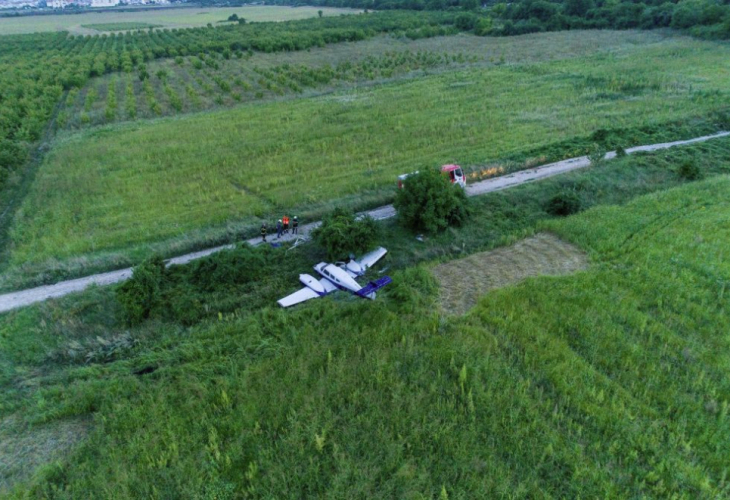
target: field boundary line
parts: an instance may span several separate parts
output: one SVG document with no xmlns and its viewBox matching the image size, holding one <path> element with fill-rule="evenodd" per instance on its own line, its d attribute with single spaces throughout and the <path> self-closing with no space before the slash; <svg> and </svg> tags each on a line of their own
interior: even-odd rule
<svg viewBox="0 0 730 500">
<path fill-rule="evenodd" d="M 0 313 L 26 306 L 52 298 L 58 298 L 72 293 L 81 291 L 93 285 L 104 286 L 124 281 L 132 277 L 132 268 L 126 268 L 28 289 L 0 295 Z M 467 186 L 466 191 L 468 196 L 475 196 L 511 188 L 530 182 L 547 178 L 590 166 L 592 161 L 586 156 L 581 156 L 481 181 Z M 625 150 L 627 154 L 656 151 L 673 147 L 699 143 L 718 138 L 730 136 L 730 131 L 723 131 L 715 134 L 684 140 L 632 147 Z M 234 248 L 235 244 L 222 245 L 172 258 L 166 261 L 168 265 L 184 264 L 226 249 Z M 392 204 L 362 213 L 378 220 L 382 220 L 394 217 L 396 212 Z M 306 239 L 313 230 L 320 225 L 318 221 L 300 226 L 300 237 Z M 281 242 L 292 241 L 297 239 L 290 234 L 278 239 L 273 235 L 268 237 L 268 242 Z M 262 243 L 261 238 L 257 237 L 245 241 L 254 246 Z M 617 155 L 614 150 L 605 154 L 604 159 L 614 159 Z"/>
</svg>

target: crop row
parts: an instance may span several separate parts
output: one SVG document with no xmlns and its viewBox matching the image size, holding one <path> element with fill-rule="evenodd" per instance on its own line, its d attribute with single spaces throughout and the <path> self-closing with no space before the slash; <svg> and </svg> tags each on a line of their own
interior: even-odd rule
<svg viewBox="0 0 730 500">
<path fill-rule="evenodd" d="M 369 56 L 359 61 L 348 61 L 333 65 L 327 64 L 318 66 L 283 64 L 272 67 L 250 66 L 237 62 L 229 63 L 220 57 L 202 55 L 176 59 L 175 64 L 168 64 L 156 69 L 142 65 L 136 75 L 125 76 L 126 87 L 121 89 L 115 76 L 89 81 L 83 100 L 77 97 L 77 91 L 70 92 L 68 105 L 62 116 L 61 125 L 68 124 L 73 127 L 161 115 L 165 115 L 254 100 L 312 89 L 352 82 L 387 79 L 413 71 L 476 62 L 475 56 L 424 51 L 390 51 L 379 57 Z M 125 95 L 123 105 L 102 108 L 104 88 L 112 88 L 111 96 Z M 125 112 L 116 113 L 119 108 Z"/>
<path fill-rule="evenodd" d="M 429 36 L 433 27 L 453 26 L 455 13 L 395 13 L 336 17 L 279 23 L 262 23 L 204 28 L 138 31 L 119 34 L 84 36 L 71 36 L 64 32 L 2 37 L 2 49 L 0 53 L 0 177 L 0 189 L 9 174 L 27 160 L 28 144 L 39 139 L 66 90 L 84 87 L 89 79 L 109 73 L 129 72 L 151 60 L 199 54 L 219 53 L 226 57 L 251 51 L 273 52 L 299 50 L 331 43 L 361 40 L 383 33 L 403 33 L 424 30 L 424 36 Z"/>
</svg>

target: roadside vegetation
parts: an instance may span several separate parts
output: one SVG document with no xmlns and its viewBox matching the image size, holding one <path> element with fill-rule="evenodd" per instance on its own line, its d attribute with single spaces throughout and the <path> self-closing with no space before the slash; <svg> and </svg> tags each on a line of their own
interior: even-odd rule
<svg viewBox="0 0 730 500">
<path fill-rule="evenodd" d="M 150 242 L 164 246 L 167 254 L 240 235 L 285 211 L 295 210 L 304 220 L 318 219 L 336 204 L 361 209 L 393 200 L 396 175 L 455 161 L 476 177 L 492 168 L 501 173 L 591 152 L 598 144 L 605 149 L 693 137 L 727 127 L 726 102 L 729 75 L 721 69 L 727 56 L 726 46 L 680 38 L 655 45 L 639 46 L 616 57 L 603 54 L 529 65 L 466 69 L 371 88 L 347 90 L 318 98 L 244 105 L 233 110 L 94 129 L 78 134 L 61 136 L 43 164 L 11 230 L 12 249 L 8 262 L 21 273 L 37 275 L 55 267 L 88 266 L 90 254 L 117 265 L 148 251 Z"/>
<path fill-rule="evenodd" d="M 730 382 L 726 375 L 727 327 L 727 282 L 730 271 L 721 257 L 730 240 L 721 222 L 730 215 L 730 139 L 719 139 L 705 144 L 612 160 L 580 172 L 471 199 L 475 216 L 464 225 L 418 242 L 393 221 L 384 224 L 380 242 L 390 250 L 384 263 L 395 280 L 374 302 L 339 294 L 286 311 L 274 307 L 275 299 L 297 287 L 296 274 L 307 271 L 325 249 L 306 244 L 294 250 L 241 248 L 170 270 L 171 276 L 198 276 L 205 282 L 178 281 L 178 294 L 201 299 L 200 316 L 186 324 L 189 306 L 153 315 L 130 328 L 113 288 L 101 288 L 5 314 L 0 325 L 0 418 L 18 414 L 35 429 L 93 414 L 89 437 L 57 464 L 37 469 L 29 482 L 15 483 L 17 495 L 60 498 L 106 494 L 121 498 L 147 496 L 162 488 L 172 496 L 244 497 L 329 495 L 363 499 L 378 495 L 465 498 L 520 492 L 522 496 L 655 497 L 716 498 L 728 494 L 723 442 L 728 440 L 726 421 Z M 438 285 L 422 262 L 449 260 L 548 230 L 587 251 L 592 267 L 571 277 L 533 279 L 486 295 L 466 316 L 444 316 L 438 311 Z M 270 251 L 277 268 L 261 279 L 237 281 L 230 273 L 241 256 Z M 567 218 L 551 217 L 545 208 L 553 194 L 569 187 L 580 193 L 585 212 Z M 680 172 L 687 161 L 701 166 L 706 181 L 687 181 Z"/>
</svg>

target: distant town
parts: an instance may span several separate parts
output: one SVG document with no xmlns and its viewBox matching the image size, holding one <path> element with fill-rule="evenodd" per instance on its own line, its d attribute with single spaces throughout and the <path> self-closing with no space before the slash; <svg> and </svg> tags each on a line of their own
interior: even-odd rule
<svg viewBox="0 0 730 500">
<path fill-rule="evenodd" d="M 52 9 L 57 10 L 69 8 L 104 8 L 113 7 L 121 5 L 152 5 L 169 4 L 170 0 L 0 0 L 0 9 Z"/>
</svg>

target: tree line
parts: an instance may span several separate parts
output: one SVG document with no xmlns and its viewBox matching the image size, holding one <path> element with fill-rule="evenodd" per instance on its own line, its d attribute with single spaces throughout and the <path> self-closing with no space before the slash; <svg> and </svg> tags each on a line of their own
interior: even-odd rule
<svg viewBox="0 0 730 500">
<path fill-rule="evenodd" d="M 707 39 L 730 39 L 730 0 L 687 0 L 675 1 L 659 0 L 631 1 L 603 0 L 519 0 L 510 2 L 487 0 L 309 0 L 305 5 L 383 10 L 392 9 L 465 11 L 473 14 L 472 25 L 477 28 L 478 34 L 497 36 L 509 36 L 544 31 L 553 31 L 575 29 L 640 29 L 671 28 L 687 30 L 695 36 Z M 290 0 L 268 0 L 267 4 L 300 5 Z"/>
</svg>

